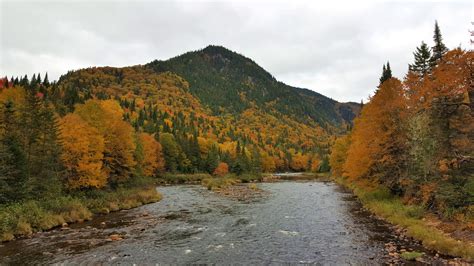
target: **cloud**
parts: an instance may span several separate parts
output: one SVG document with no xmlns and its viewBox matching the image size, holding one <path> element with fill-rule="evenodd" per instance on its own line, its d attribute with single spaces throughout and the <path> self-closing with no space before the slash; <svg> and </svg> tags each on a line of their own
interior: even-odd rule
<svg viewBox="0 0 474 266">
<path fill-rule="evenodd" d="M 340 101 L 359 101 L 367 98 L 377 85 L 382 65 L 389 59 L 395 75 L 402 78 L 412 58 L 412 52 L 422 39 L 431 44 L 434 20 L 438 19 L 446 44 L 450 47 L 461 45 L 466 49 L 469 41 L 468 29 L 471 21 L 471 2 L 371 2 L 357 1 L 344 3 L 338 2 L 324 3 L 313 1 L 156 1 L 82 1 L 60 2 L 30 1 L 0 1 L 0 75 L 16 76 L 48 71 L 50 78 L 56 79 L 69 70 L 92 66 L 123 66 L 147 63 L 155 59 L 166 59 L 188 51 L 200 49 L 210 44 L 222 45 L 253 59 L 280 80 L 290 85 L 312 89 Z"/>
</svg>

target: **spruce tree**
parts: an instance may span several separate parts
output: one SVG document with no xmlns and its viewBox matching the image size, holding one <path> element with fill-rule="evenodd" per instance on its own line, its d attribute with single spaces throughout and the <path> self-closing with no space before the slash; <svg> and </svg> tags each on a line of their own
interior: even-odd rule
<svg viewBox="0 0 474 266">
<path fill-rule="evenodd" d="M 28 194 L 27 183 L 28 179 L 27 174 L 26 153 L 21 142 L 21 135 L 20 124 L 17 118 L 17 110 L 13 102 L 8 101 L 1 105 L 0 106 L 0 188 L 0 203 L 14 202 L 23 200 Z"/>
<path fill-rule="evenodd" d="M 415 61 L 414 64 L 410 64 L 409 66 L 409 70 L 414 72 L 418 74 L 420 76 L 424 76 L 428 74 L 431 70 L 431 50 L 426 43 L 422 41 L 420 47 L 417 47 L 415 52 L 414 53 L 413 52 Z"/>
<path fill-rule="evenodd" d="M 45 77 L 43 83 L 44 86 L 49 87 L 50 83 L 48 78 L 48 74 L 46 71 Z"/>
<path fill-rule="evenodd" d="M 441 60 L 444 55 L 448 50 L 443 41 L 439 26 L 437 21 L 435 21 L 435 26 L 433 39 L 434 41 L 434 46 L 432 47 L 432 51 L 433 53 L 431 58 L 431 62 L 432 66 L 435 66 Z"/>
<path fill-rule="evenodd" d="M 384 63 L 383 67 L 382 76 L 380 77 L 380 81 L 379 86 L 384 82 L 389 79 L 392 78 L 392 73 L 389 62 L 388 61 L 386 66 Z"/>
</svg>

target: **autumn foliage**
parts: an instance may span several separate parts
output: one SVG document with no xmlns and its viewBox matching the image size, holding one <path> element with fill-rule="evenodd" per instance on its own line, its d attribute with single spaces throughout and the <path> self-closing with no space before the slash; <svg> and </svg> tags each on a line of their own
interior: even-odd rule
<svg viewBox="0 0 474 266">
<path fill-rule="evenodd" d="M 104 139 L 97 129 L 91 126 L 76 114 L 68 114 L 60 120 L 60 137 L 62 141 L 63 152 L 61 157 L 67 172 L 65 176 L 68 188 L 83 188 L 92 187 L 99 188 L 104 187 L 107 183 L 107 175 L 103 166 L 104 150 L 105 148 Z"/>
<path fill-rule="evenodd" d="M 451 215 L 455 210 L 468 213 L 472 211 L 474 179 L 474 112 L 473 97 L 474 93 L 473 74 L 473 52 L 456 49 L 446 53 L 428 72 L 422 76 L 410 70 L 402 82 L 394 78 L 389 79 L 382 83 L 356 119 L 354 128 L 349 136 L 340 137 L 333 146 L 330 160 L 333 174 L 345 177 L 352 181 L 363 180 L 370 180 L 388 187 L 392 193 L 402 196 L 406 202 L 420 203 L 429 208 Z"/>
<path fill-rule="evenodd" d="M 213 174 L 217 176 L 224 176 L 229 173 L 229 168 L 227 164 L 223 162 L 219 163 L 215 170 Z"/>
</svg>

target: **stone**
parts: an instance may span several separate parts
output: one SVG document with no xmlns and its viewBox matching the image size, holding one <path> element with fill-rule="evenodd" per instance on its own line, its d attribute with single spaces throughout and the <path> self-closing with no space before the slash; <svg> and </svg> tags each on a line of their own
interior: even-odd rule
<svg viewBox="0 0 474 266">
<path fill-rule="evenodd" d="M 116 241 L 123 240 L 122 236 L 117 234 L 113 234 L 109 236 L 109 239 L 113 241 Z"/>
</svg>

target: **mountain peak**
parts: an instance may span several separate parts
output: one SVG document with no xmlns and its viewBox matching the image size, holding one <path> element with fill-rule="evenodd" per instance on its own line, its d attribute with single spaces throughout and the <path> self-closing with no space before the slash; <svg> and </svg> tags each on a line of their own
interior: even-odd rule
<svg viewBox="0 0 474 266">
<path fill-rule="evenodd" d="M 222 54 L 229 53 L 236 53 L 223 46 L 217 45 L 209 45 L 207 46 L 201 50 L 203 52 L 209 54 L 224 53 Z"/>
<path fill-rule="evenodd" d="M 250 108 L 271 109 L 285 115 L 290 116 L 301 122 L 313 125 L 318 124 L 322 126 L 329 124 L 337 126 L 344 122 L 351 122 L 350 115 L 341 115 L 337 102 L 331 99 L 313 91 L 292 87 L 278 81 L 268 72 L 251 59 L 243 55 L 218 45 L 209 45 L 201 50 L 186 53 L 165 61 L 154 61 L 145 65 L 158 73 L 169 71 L 177 74 L 189 82 L 189 88 L 191 93 L 199 98 L 201 102 L 212 110 L 215 115 L 224 112 L 239 114 Z M 353 111 L 349 108 L 348 113 Z"/>
</svg>

